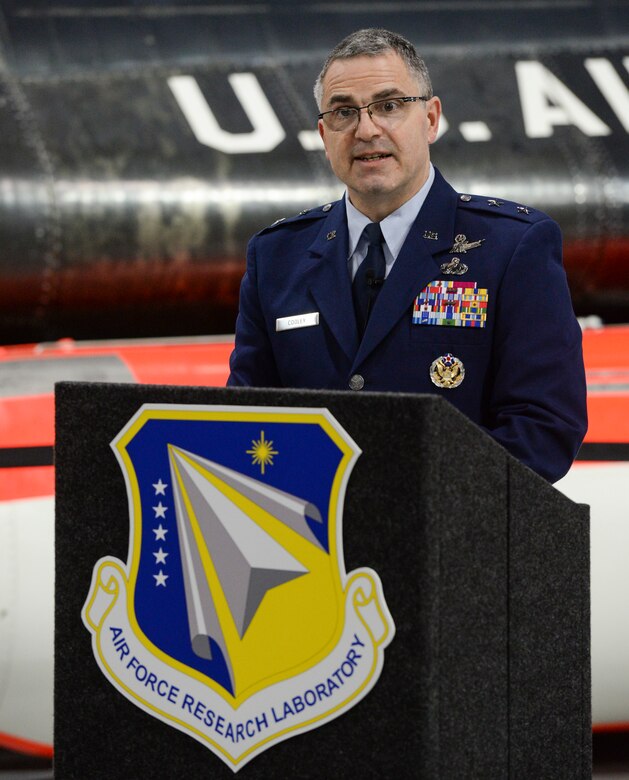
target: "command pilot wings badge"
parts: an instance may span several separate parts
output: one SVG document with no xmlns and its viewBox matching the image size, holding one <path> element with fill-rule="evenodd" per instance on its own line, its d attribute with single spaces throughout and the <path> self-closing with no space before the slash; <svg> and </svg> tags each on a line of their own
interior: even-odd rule
<svg viewBox="0 0 629 780">
<path fill-rule="evenodd" d="M 343 561 L 341 519 L 346 484 L 360 450 L 327 410 L 163 405 L 146 404 L 111 443 L 126 480 L 130 517 L 130 537 L 127 563 L 108 555 L 96 563 L 82 618 L 91 633 L 94 655 L 103 673 L 120 693 L 151 715 L 197 739 L 235 771 L 276 742 L 314 728 L 342 714 L 364 697 L 377 681 L 394 628 L 377 574 L 366 567 L 346 574 Z"/>
<path fill-rule="evenodd" d="M 454 254 L 461 253 L 465 253 L 470 250 L 479 247 L 484 243 L 485 239 L 469 242 L 464 234 L 457 234 L 454 243 L 449 252 Z"/>
</svg>

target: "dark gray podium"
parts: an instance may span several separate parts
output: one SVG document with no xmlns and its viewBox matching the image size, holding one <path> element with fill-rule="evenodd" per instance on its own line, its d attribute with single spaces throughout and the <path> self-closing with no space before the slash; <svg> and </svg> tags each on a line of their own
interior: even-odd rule
<svg viewBox="0 0 629 780">
<path fill-rule="evenodd" d="M 585 778 L 591 776 L 589 625 L 589 543 L 587 507 L 577 506 L 515 460 L 441 398 L 429 396 L 64 383 L 57 386 L 56 472 L 55 778 L 68 778 L 229 778 L 234 773 L 202 744 L 146 714 L 117 692 L 98 669 L 81 615 L 96 560 L 108 554 L 127 559 L 129 512 L 124 480 L 109 444 L 143 403 L 327 408 L 363 450 L 347 484 L 343 521 L 346 570 L 367 566 L 378 572 L 397 633 L 386 650 L 382 675 L 372 691 L 353 709 L 319 728 L 275 745 L 242 768 L 237 777 L 264 778 Z"/>
</svg>

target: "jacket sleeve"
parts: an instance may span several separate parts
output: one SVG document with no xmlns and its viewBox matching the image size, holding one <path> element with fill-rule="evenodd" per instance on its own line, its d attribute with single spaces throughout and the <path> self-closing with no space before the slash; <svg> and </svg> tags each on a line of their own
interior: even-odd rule
<svg viewBox="0 0 629 780">
<path fill-rule="evenodd" d="M 495 337 L 491 370 L 492 381 L 488 386 L 488 432 L 516 457 L 552 483 L 568 471 L 579 449 L 587 428 L 586 393 L 581 330 L 574 315 L 562 260 L 561 236 L 558 225 L 550 218 L 532 224 L 524 234 L 506 269 L 496 301 Z"/>
<path fill-rule="evenodd" d="M 255 236 L 250 242 L 247 249 L 247 268 L 241 284 L 238 318 L 236 322 L 235 347 L 230 357 L 230 374 L 227 381 L 227 386 L 247 386 L 274 387 L 281 386 L 259 297 L 256 261 Z"/>
</svg>

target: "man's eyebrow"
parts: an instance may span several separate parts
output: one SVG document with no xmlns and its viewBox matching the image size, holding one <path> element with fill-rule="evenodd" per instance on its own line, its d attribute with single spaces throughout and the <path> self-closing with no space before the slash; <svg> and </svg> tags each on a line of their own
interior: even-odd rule
<svg viewBox="0 0 629 780">
<path fill-rule="evenodd" d="M 337 94 L 330 97 L 328 101 L 328 106 L 332 106 L 338 104 L 351 106 L 356 105 L 356 101 L 352 96 L 344 94 Z M 400 96 L 404 93 L 399 88 L 395 87 L 391 87 L 383 90 L 373 95 L 370 102 L 385 99 L 392 96 Z"/>
<path fill-rule="evenodd" d="M 339 104 L 350 105 L 354 102 L 351 96 L 347 95 L 340 94 L 336 95 L 332 95 L 328 101 L 328 107 L 335 104 Z"/>
<path fill-rule="evenodd" d="M 377 93 L 373 96 L 372 100 L 378 100 L 383 99 L 394 96 L 402 96 L 403 92 L 399 88 L 393 87 L 381 91 Z"/>
</svg>

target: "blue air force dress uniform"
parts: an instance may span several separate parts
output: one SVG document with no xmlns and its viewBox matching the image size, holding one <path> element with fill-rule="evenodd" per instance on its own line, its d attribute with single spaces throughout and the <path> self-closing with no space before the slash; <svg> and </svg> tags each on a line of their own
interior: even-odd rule
<svg viewBox="0 0 629 780">
<path fill-rule="evenodd" d="M 357 329 L 348 264 L 348 234 L 344 201 L 322 206 L 264 229 L 249 242 L 228 385 L 439 393 L 485 430 L 516 457 L 552 482 L 568 471 L 586 431 L 585 383 L 580 329 L 575 319 L 561 260 L 561 237 L 557 223 L 541 212 L 503 200 L 457 194 L 436 170 L 435 180 L 409 234 L 375 302 L 361 340 Z"/>
</svg>

